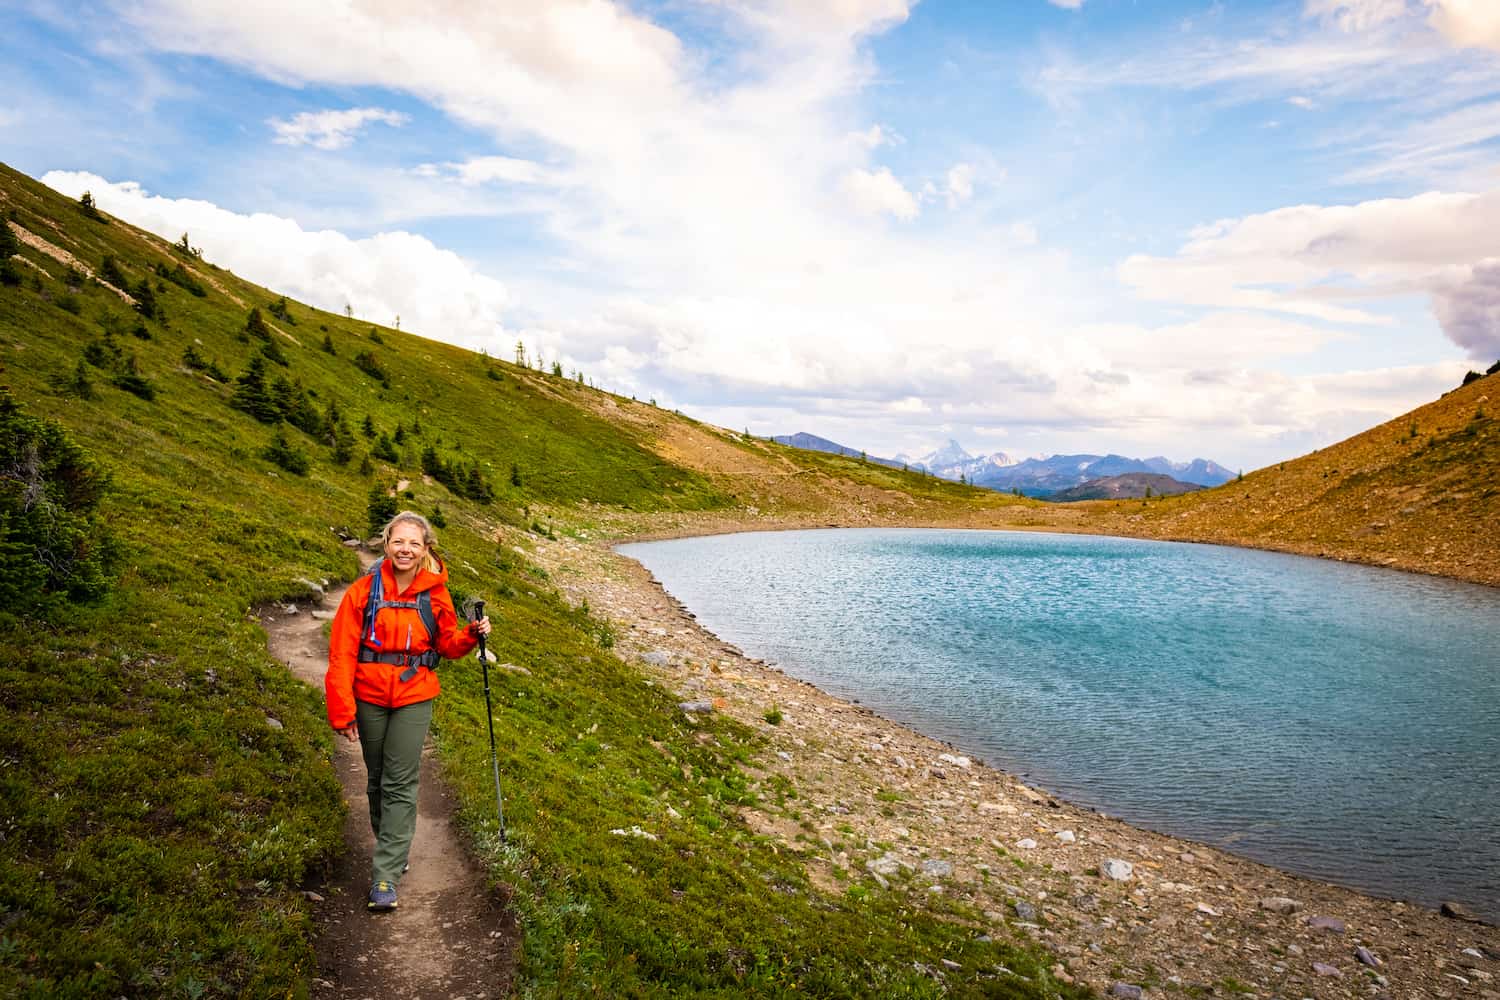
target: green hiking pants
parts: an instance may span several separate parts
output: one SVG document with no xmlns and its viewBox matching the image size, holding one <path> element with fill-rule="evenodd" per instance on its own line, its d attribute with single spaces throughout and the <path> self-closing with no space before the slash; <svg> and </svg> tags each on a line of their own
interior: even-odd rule
<svg viewBox="0 0 1500 1000">
<path fill-rule="evenodd" d="M 418 787 L 421 753 L 432 716 L 432 700 L 391 709 L 359 701 L 356 706 L 359 739 L 367 771 L 367 790 L 371 823 L 376 839 L 373 858 L 372 882 L 386 881 L 394 886 L 399 880 L 405 866 L 416 824 Z"/>
</svg>

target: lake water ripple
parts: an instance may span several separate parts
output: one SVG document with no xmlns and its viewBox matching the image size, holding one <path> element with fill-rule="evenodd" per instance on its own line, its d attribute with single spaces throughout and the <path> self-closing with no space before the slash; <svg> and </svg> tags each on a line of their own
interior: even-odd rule
<svg viewBox="0 0 1500 1000">
<path fill-rule="evenodd" d="M 620 551 L 639 560 L 714 633 L 796 676 L 965 750 L 1067 798 L 1151 828 L 1220 846 L 1291 871 L 1429 905 L 1451 898 L 1500 921 L 1500 590 L 1315 559 L 1223 547 L 1056 534 L 912 529 L 841 529 L 728 535 L 621 546 Z"/>
</svg>

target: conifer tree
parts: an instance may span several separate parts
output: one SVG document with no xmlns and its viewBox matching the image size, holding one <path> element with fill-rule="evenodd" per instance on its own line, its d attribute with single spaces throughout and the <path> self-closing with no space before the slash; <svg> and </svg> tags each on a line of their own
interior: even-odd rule
<svg viewBox="0 0 1500 1000">
<path fill-rule="evenodd" d="M 267 341 L 271 340 L 271 332 L 264 320 L 258 308 L 252 307 L 248 315 L 244 330 L 251 336 Z"/>
<path fill-rule="evenodd" d="M 135 298 L 137 311 L 146 318 L 160 318 L 160 310 L 152 284 L 149 276 L 142 278 L 134 288 L 130 289 L 131 294 Z"/>
<path fill-rule="evenodd" d="M 20 283 L 21 277 L 19 269 L 12 258 L 20 252 L 20 244 L 7 221 L 0 219 L 0 285 L 16 285 Z"/>
<path fill-rule="evenodd" d="M 281 413 L 266 384 L 265 359 L 261 354 L 252 356 L 245 371 L 237 377 L 234 391 L 230 401 L 231 406 L 244 412 L 263 423 L 277 423 L 281 418 Z"/>
</svg>

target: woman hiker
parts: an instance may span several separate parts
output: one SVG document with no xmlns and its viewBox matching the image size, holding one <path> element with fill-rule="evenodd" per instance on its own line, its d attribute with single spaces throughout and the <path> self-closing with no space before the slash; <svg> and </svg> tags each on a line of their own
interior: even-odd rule
<svg viewBox="0 0 1500 1000">
<path fill-rule="evenodd" d="M 384 558 L 348 588 L 332 624 L 325 686 L 329 724 L 352 742 L 358 737 L 366 766 L 371 825 L 376 837 L 368 908 L 373 911 L 393 910 L 397 904 L 395 887 L 405 869 L 416 820 L 420 756 L 440 686 L 435 669 L 440 658 L 457 659 L 469 653 L 492 628 L 488 617 L 460 627 L 431 527 L 423 516 L 406 510 L 396 515 L 382 530 Z"/>
</svg>

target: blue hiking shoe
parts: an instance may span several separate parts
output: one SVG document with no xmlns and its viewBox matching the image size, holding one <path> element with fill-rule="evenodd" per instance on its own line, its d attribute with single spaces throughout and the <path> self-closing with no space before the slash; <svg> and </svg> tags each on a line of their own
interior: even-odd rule
<svg viewBox="0 0 1500 1000">
<path fill-rule="evenodd" d="M 374 912 L 383 912 L 393 910 L 398 906 L 397 897 L 394 885 L 386 881 L 380 881 L 375 883 L 370 892 L 367 905 L 367 909 Z"/>
</svg>

